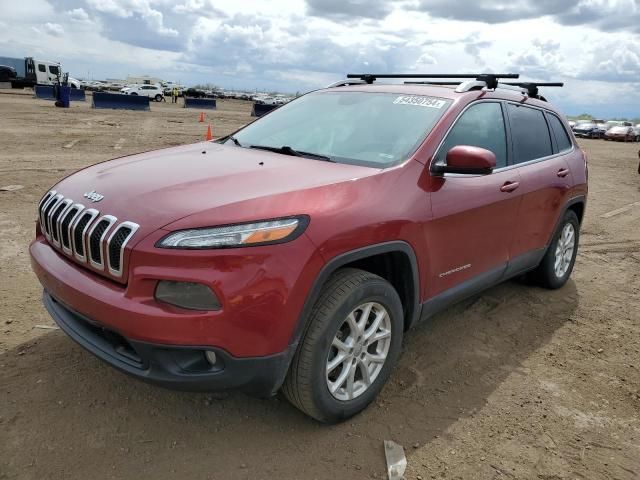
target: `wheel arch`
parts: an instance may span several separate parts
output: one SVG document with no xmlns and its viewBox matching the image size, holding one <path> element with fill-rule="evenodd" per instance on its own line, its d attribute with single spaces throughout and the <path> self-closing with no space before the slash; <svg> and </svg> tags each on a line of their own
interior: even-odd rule
<svg viewBox="0 0 640 480">
<path fill-rule="evenodd" d="M 564 217 L 565 213 L 571 210 L 577 215 L 580 226 L 582 223 L 586 207 L 586 195 L 579 195 L 568 200 L 560 211 L 560 214 L 552 231 L 550 237 L 547 242 L 546 248 L 549 247 L 558 228 Z"/>
<path fill-rule="evenodd" d="M 340 254 L 327 262 L 316 277 L 306 299 L 289 345 L 298 344 L 306 328 L 310 312 L 320 295 L 321 290 L 331 275 L 339 269 L 347 267 L 356 268 L 378 275 L 390 282 L 399 294 L 402 301 L 405 315 L 404 322 L 406 330 L 415 324 L 420 315 L 420 290 L 418 264 L 415 252 L 407 242 L 401 241 L 393 241 L 368 246 Z"/>
</svg>

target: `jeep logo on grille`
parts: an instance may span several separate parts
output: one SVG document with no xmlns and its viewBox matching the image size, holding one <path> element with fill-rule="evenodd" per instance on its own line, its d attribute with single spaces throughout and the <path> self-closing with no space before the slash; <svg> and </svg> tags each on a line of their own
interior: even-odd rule
<svg viewBox="0 0 640 480">
<path fill-rule="evenodd" d="M 101 201 L 104 197 L 104 195 L 97 193 L 94 189 L 93 191 L 84 193 L 84 197 L 92 201 L 93 202 L 97 202 Z"/>
</svg>

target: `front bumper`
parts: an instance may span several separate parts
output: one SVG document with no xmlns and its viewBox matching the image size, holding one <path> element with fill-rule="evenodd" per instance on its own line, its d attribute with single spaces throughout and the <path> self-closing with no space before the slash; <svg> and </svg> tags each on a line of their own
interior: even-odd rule
<svg viewBox="0 0 640 480">
<path fill-rule="evenodd" d="M 220 348 L 156 344 L 129 339 L 114 331 L 108 329 L 71 309 L 53 297 L 45 289 L 42 302 L 59 327 L 76 342 L 102 360 L 119 370 L 141 380 L 168 388 L 191 391 L 216 391 L 228 389 L 238 389 L 255 396 L 266 397 L 275 394 L 283 382 L 294 349 L 290 348 L 281 353 L 263 357 L 236 358 Z M 204 350 L 215 351 L 217 360 L 213 366 L 207 361 L 204 354 Z"/>
</svg>

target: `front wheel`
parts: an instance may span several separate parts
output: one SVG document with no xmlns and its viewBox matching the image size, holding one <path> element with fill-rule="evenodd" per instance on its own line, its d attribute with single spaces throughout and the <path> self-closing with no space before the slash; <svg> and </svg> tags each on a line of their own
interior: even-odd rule
<svg viewBox="0 0 640 480">
<path fill-rule="evenodd" d="M 564 215 L 549 247 L 539 266 L 532 274 L 544 288 L 555 289 L 562 287 L 568 280 L 572 272 L 574 266 L 578 248 L 579 238 L 579 221 L 577 215 L 572 210 L 568 210 Z"/>
<path fill-rule="evenodd" d="M 345 420 L 366 408 L 376 397 L 388 379 L 400 353 L 403 333 L 403 309 L 399 296 L 391 284 L 379 276 L 358 269 L 343 269 L 334 274 L 325 285 L 310 315 L 309 322 L 282 388 L 283 393 L 292 404 L 308 415 L 322 422 L 333 423 Z"/>
<path fill-rule="evenodd" d="M 155 101 L 157 102 L 161 102 L 163 98 L 162 95 L 159 94 L 155 96 Z"/>
</svg>

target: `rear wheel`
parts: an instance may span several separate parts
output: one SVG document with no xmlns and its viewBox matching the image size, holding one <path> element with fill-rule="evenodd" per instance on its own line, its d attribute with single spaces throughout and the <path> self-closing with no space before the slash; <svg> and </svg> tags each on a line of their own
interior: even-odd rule
<svg viewBox="0 0 640 480">
<path fill-rule="evenodd" d="M 293 360 L 282 390 L 287 399 L 295 406 L 310 416 L 322 422 L 333 423 L 344 420 L 362 411 L 378 394 L 388 379 L 400 353 L 403 331 L 403 311 L 400 299 L 394 288 L 383 278 L 361 270 L 343 269 L 333 275 L 323 288 L 319 299 L 313 309 L 299 348 Z"/>
<path fill-rule="evenodd" d="M 533 273 L 533 277 L 544 287 L 552 289 L 556 289 L 562 287 L 568 280 L 572 272 L 578 248 L 579 238 L 579 221 L 577 215 L 572 210 L 568 210 L 564 215 L 562 220 L 544 257 L 537 269 Z"/>
<path fill-rule="evenodd" d="M 155 97 L 155 101 L 157 102 L 161 102 L 163 97 L 161 96 L 163 95 L 157 94 Z"/>
</svg>

